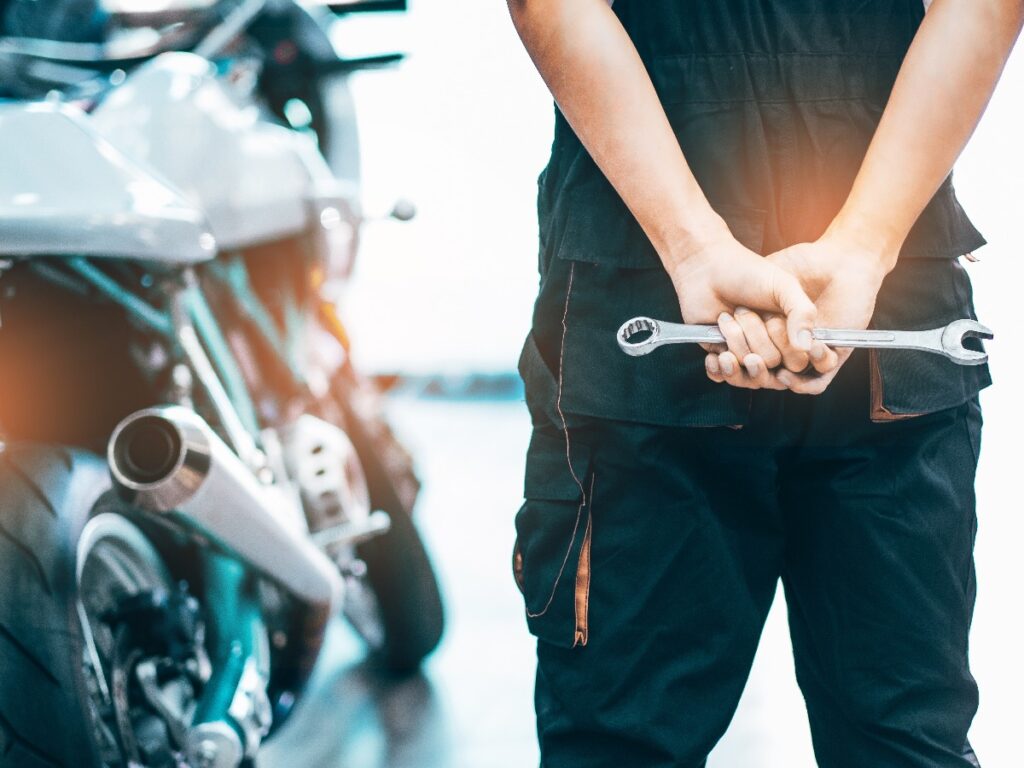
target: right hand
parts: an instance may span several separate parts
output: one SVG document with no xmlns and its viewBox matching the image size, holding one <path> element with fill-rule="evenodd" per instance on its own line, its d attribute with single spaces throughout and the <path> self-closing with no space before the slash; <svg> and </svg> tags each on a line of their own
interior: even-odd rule
<svg viewBox="0 0 1024 768">
<path fill-rule="evenodd" d="M 709 345 L 704 348 L 713 353 L 707 357 L 707 374 L 713 380 L 745 388 L 785 389 L 772 372 L 784 361 L 778 345 L 766 334 L 757 334 L 756 329 L 765 327 L 753 312 L 778 315 L 784 318 L 788 348 L 809 353 L 817 310 L 795 276 L 743 246 L 727 231 L 691 249 L 682 259 L 667 259 L 667 268 L 678 296 L 684 321 L 689 324 L 719 324 L 730 343 L 726 345 Z M 741 326 L 746 309 L 759 320 L 750 324 L 755 332 L 746 334 Z M 743 347 L 735 349 L 738 338 L 745 341 Z"/>
</svg>

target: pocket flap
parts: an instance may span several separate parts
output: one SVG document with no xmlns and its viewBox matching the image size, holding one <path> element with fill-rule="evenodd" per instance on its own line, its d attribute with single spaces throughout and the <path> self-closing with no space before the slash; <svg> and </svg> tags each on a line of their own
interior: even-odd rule
<svg viewBox="0 0 1024 768">
<path fill-rule="evenodd" d="M 570 443 L 571 450 L 567 450 L 565 435 L 557 434 L 550 435 L 534 429 L 526 464 L 524 497 L 528 499 L 579 502 L 582 497 L 581 487 L 587 476 L 590 460 L 590 448 L 573 438 Z M 569 461 L 570 454 L 572 462 L 571 471 Z"/>
<path fill-rule="evenodd" d="M 565 216 L 566 223 L 558 254 L 561 259 L 599 264 L 629 269 L 662 269 L 663 265 L 655 249 L 635 218 L 602 173 L 595 168 L 595 176 L 570 192 L 561 215 Z M 757 208 L 712 202 L 712 207 L 725 221 L 733 235 L 741 244 L 758 254 L 762 254 L 766 216 L 766 211 Z"/>
</svg>

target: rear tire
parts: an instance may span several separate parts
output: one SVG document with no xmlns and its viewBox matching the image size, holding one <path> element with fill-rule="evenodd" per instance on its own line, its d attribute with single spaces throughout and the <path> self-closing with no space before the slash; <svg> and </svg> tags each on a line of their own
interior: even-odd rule
<svg viewBox="0 0 1024 768">
<path fill-rule="evenodd" d="M 366 565 L 365 581 L 373 592 L 382 630 L 382 643 L 373 650 L 379 662 L 391 673 L 408 674 L 416 671 L 425 657 L 437 647 L 442 636 L 445 622 L 442 598 L 435 571 L 421 536 L 412 519 L 412 507 L 418 488 L 408 455 L 379 415 L 364 419 L 350 404 L 359 394 L 360 382 L 341 378 L 336 399 L 344 411 L 346 431 L 356 450 L 366 476 L 372 508 L 385 510 L 392 520 L 389 532 L 358 545 L 356 554 Z"/>
<path fill-rule="evenodd" d="M 85 768 L 100 765 L 92 733 L 92 717 L 83 669 L 83 638 L 76 607 L 76 550 L 78 539 L 100 496 L 111 487 L 105 462 L 91 454 L 49 446 L 12 446 L 0 452 L 0 768 Z"/>
<path fill-rule="evenodd" d="M 391 528 L 387 533 L 361 544 L 356 551 L 366 565 L 366 579 L 375 596 L 383 630 L 383 644 L 377 651 L 377 656 L 387 670 L 396 674 L 408 674 L 417 670 L 424 658 L 437 647 L 443 632 L 444 621 L 442 601 L 435 574 L 421 538 L 408 513 L 400 510 L 390 512 Z"/>
</svg>

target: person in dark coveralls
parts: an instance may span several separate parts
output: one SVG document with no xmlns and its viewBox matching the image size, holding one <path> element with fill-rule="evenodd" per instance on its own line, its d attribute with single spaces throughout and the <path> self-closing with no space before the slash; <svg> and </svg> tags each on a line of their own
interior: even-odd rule
<svg viewBox="0 0 1024 768">
<path fill-rule="evenodd" d="M 535 702 L 543 767 L 700 767 L 734 715 L 779 578 L 785 590 L 798 681 L 805 698 L 818 764 L 829 768 L 961 768 L 980 764 L 966 737 L 979 700 L 966 653 L 974 600 L 975 474 L 982 425 L 977 393 L 991 382 L 986 366 L 962 367 L 929 353 L 830 349 L 811 339 L 811 327 L 924 330 L 974 315 L 970 283 L 960 260 L 985 243 L 954 196 L 950 173 L 992 93 L 1024 20 L 1020 0 L 891 0 L 515 0 L 509 0 L 513 21 L 558 105 L 551 158 L 539 180 L 540 286 L 531 330 L 519 362 L 533 423 L 513 564 L 538 654 Z M 636 315 L 719 325 L 729 343 L 718 348 L 672 346 L 638 359 L 622 354 L 614 336 L 621 323 Z"/>
</svg>

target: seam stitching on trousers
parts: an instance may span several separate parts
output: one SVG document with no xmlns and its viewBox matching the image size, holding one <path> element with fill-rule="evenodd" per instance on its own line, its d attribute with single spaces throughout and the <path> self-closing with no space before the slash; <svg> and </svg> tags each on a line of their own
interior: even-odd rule
<svg viewBox="0 0 1024 768">
<path fill-rule="evenodd" d="M 562 321 L 563 330 L 559 358 L 558 387 L 556 399 L 556 410 L 562 423 L 562 428 L 566 444 L 566 455 L 569 471 L 579 489 L 581 497 L 572 534 L 561 565 L 552 587 L 548 598 L 543 608 L 537 612 L 526 611 L 529 618 L 537 618 L 544 615 L 550 608 L 569 559 L 578 531 L 583 509 L 587 503 L 587 495 L 582 483 L 576 474 L 571 462 L 571 444 L 567 422 L 561 407 L 561 403 L 564 375 L 564 359 L 565 343 L 567 332 L 567 319 L 573 284 L 575 263 L 571 264 Z"/>
<path fill-rule="evenodd" d="M 565 345 L 567 333 L 567 319 L 573 285 L 575 264 L 571 264 L 562 321 L 562 327 L 563 331 L 560 348 L 558 386 L 556 400 L 556 410 L 561 421 L 566 444 L 566 456 L 569 471 L 581 494 L 583 505 L 586 505 L 586 492 L 582 483 L 572 466 L 570 437 L 566 419 L 561 405 L 563 390 Z"/>
</svg>

